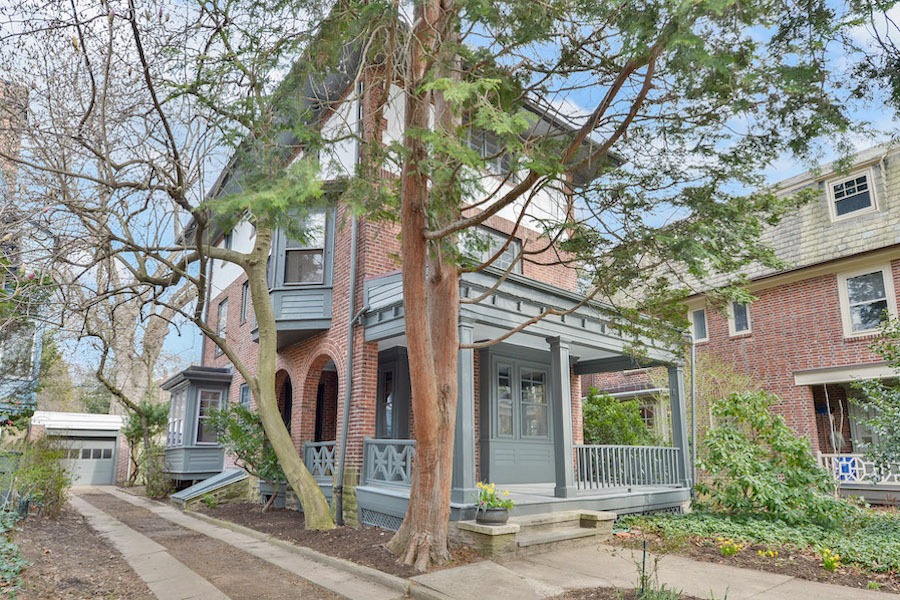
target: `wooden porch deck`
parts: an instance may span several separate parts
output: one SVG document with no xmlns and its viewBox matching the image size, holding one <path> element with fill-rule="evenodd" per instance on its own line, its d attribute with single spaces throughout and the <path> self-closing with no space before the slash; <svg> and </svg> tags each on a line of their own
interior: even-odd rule
<svg viewBox="0 0 900 600">
<path fill-rule="evenodd" d="M 515 515 L 525 515 L 572 510 L 576 509 L 603 510 L 624 514 L 638 513 L 665 510 L 681 510 L 690 499 L 690 489 L 676 485 L 648 485 L 590 490 L 579 490 L 574 497 L 560 498 L 554 496 L 554 483 L 539 483 L 537 484 L 513 484 L 509 485 L 497 484 L 498 488 L 508 490 L 515 504 L 511 512 Z"/>
</svg>

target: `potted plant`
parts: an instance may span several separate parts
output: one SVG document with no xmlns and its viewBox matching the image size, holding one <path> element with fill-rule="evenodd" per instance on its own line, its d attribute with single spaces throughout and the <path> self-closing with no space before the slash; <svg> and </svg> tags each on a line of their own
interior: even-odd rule
<svg viewBox="0 0 900 600">
<path fill-rule="evenodd" d="M 509 511 L 515 503 L 507 497 L 510 491 L 505 491 L 501 492 L 497 491 L 494 483 L 486 484 L 478 481 L 477 486 L 479 490 L 477 503 L 476 516 L 476 522 L 480 524 L 491 525 L 501 525 L 506 523 L 509 518 Z"/>
</svg>

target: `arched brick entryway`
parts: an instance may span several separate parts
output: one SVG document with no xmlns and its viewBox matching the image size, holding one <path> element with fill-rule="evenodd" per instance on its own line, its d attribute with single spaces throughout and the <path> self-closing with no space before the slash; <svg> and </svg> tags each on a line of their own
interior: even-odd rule
<svg viewBox="0 0 900 600">
<path fill-rule="evenodd" d="M 322 354 L 313 361 L 305 379 L 302 396 L 304 418 L 302 422 L 301 438 L 317 442 L 336 440 L 337 430 L 337 412 L 340 384 L 338 373 L 335 362 L 330 356 Z"/>
</svg>

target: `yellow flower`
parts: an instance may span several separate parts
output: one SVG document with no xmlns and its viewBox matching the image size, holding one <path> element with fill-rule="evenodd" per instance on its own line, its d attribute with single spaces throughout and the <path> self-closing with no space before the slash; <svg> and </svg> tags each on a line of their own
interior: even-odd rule
<svg viewBox="0 0 900 600">
<path fill-rule="evenodd" d="M 504 496 L 508 496 L 510 492 L 507 489 L 503 494 Z"/>
</svg>

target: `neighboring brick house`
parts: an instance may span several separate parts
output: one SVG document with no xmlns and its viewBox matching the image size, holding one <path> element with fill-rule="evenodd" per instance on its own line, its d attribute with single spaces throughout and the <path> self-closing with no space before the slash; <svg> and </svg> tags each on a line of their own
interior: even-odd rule
<svg viewBox="0 0 900 600">
<path fill-rule="evenodd" d="M 878 146 L 856 155 L 848 171 L 836 172 L 833 164 L 780 182 L 779 187 L 785 195 L 811 187 L 819 192 L 815 200 L 802 206 L 764 233 L 763 238 L 789 266 L 781 271 L 757 266 L 746 271 L 750 291 L 757 299 L 748 305 L 733 303 L 723 308 L 711 306 L 701 293 L 688 299 L 689 315 L 700 365 L 708 357 L 750 376 L 760 388 L 776 394 L 781 400 L 778 410 L 797 433 L 810 439 L 814 451 L 829 453 L 859 452 L 861 443 L 872 441 L 871 432 L 859 424 L 860 409 L 847 399 L 856 393 L 850 383 L 857 379 L 883 379 L 897 376 L 869 347 L 879 332 L 883 313 L 898 315 L 897 289 L 900 285 L 900 149 Z M 627 376 L 589 382 L 607 389 L 622 385 Z M 636 387 L 652 387 L 646 371 L 630 377 Z M 725 283 L 722 279 L 706 283 L 708 289 Z"/>
<path fill-rule="evenodd" d="M 288 239 L 282 230 L 276 233 L 270 261 L 270 291 L 278 327 L 277 391 L 282 415 L 296 444 L 328 496 L 339 449 L 346 393 L 349 399 L 346 466 L 361 479 L 356 490 L 362 522 L 396 528 L 404 514 L 414 447 L 400 273 L 398 227 L 364 218 L 355 219 L 338 200 L 333 208 L 309 215 L 305 228 L 314 233 L 303 243 Z M 546 318 L 499 344 L 479 351 L 459 349 L 459 395 L 452 497 L 454 519 L 472 513 L 476 480 L 489 480 L 508 486 L 537 484 L 543 490 L 517 510 L 540 511 L 560 496 L 569 499 L 569 508 L 588 507 L 632 511 L 678 506 L 689 497 L 684 447 L 665 456 L 666 486 L 605 493 L 576 506 L 576 446 L 581 443 L 580 378 L 581 374 L 622 368 L 627 340 L 616 336 L 595 305 L 589 304 L 564 317 Z M 494 338 L 548 306 L 575 307 L 580 301 L 575 268 L 559 263 L 556 252 L 538 232 L 541 215 L 567 216 L 572 199 L 564 192 L 547 188 L 536 193 L 518 229 L 516 207 L 508 207 L 486 221 L 478 233 L 491 249 L 499 250 L 511 235 L 513 240 L 492 268 L 463 276 L 459 291 L 463 298 L 485 297 L 460 309 L 460 335 L 463 342 Z M 208 476 L 211 463 L 192 459 L 198 452 L 214 453 L 215 437 L 203 424 L 203 413 L 222 399 L 254 405 L 248 388 L 214 345 L 205 340 L 202 367 L 192 367 L 163 385 L 173 393 L 169 432 L 170 467 L 174 477 L 190 481 Z M 357 163 L 359 142 L 341 131 L 363 129 L 366 141 L 400 139 L 403 92 L 395 88 L 378 130 L 369 127 L 368 95 L 357 97 L 351 86 L 335 108 L 320 118 L 327 137 L 342 139 L 323 166 L 323 180 L 337 181 Z M 237 266 L 213 260 L 210 269 L 212 291 L 207 310 L 213 325 L 253 368 L 256 352 L 254 314 L 243 274 Z M 255 233 L 251 224 L 243 221 L 217 243 L 239 250 L 248 250 Z M 668 365 L 676 387 L 682 382 L 677 356 L 653 346 L 648 351 L 657 364 Z M 683 442 L 683 398 L 674 394 L 676 440 Z M 534 113 L 548 128 L 569 134 L 556 116 Z M 494 290 L 504 268 L 512 265 L 511 275 Z M 519 258 L 519 251 L 546 247 L 546 251 Z M 351 317 L 353 353 L 347 352 Z M 229 186 L 227 177 L 221 178 L 219 190 Z M 355 286 L 356 304 L 348 306 Z"/>
</svg>

